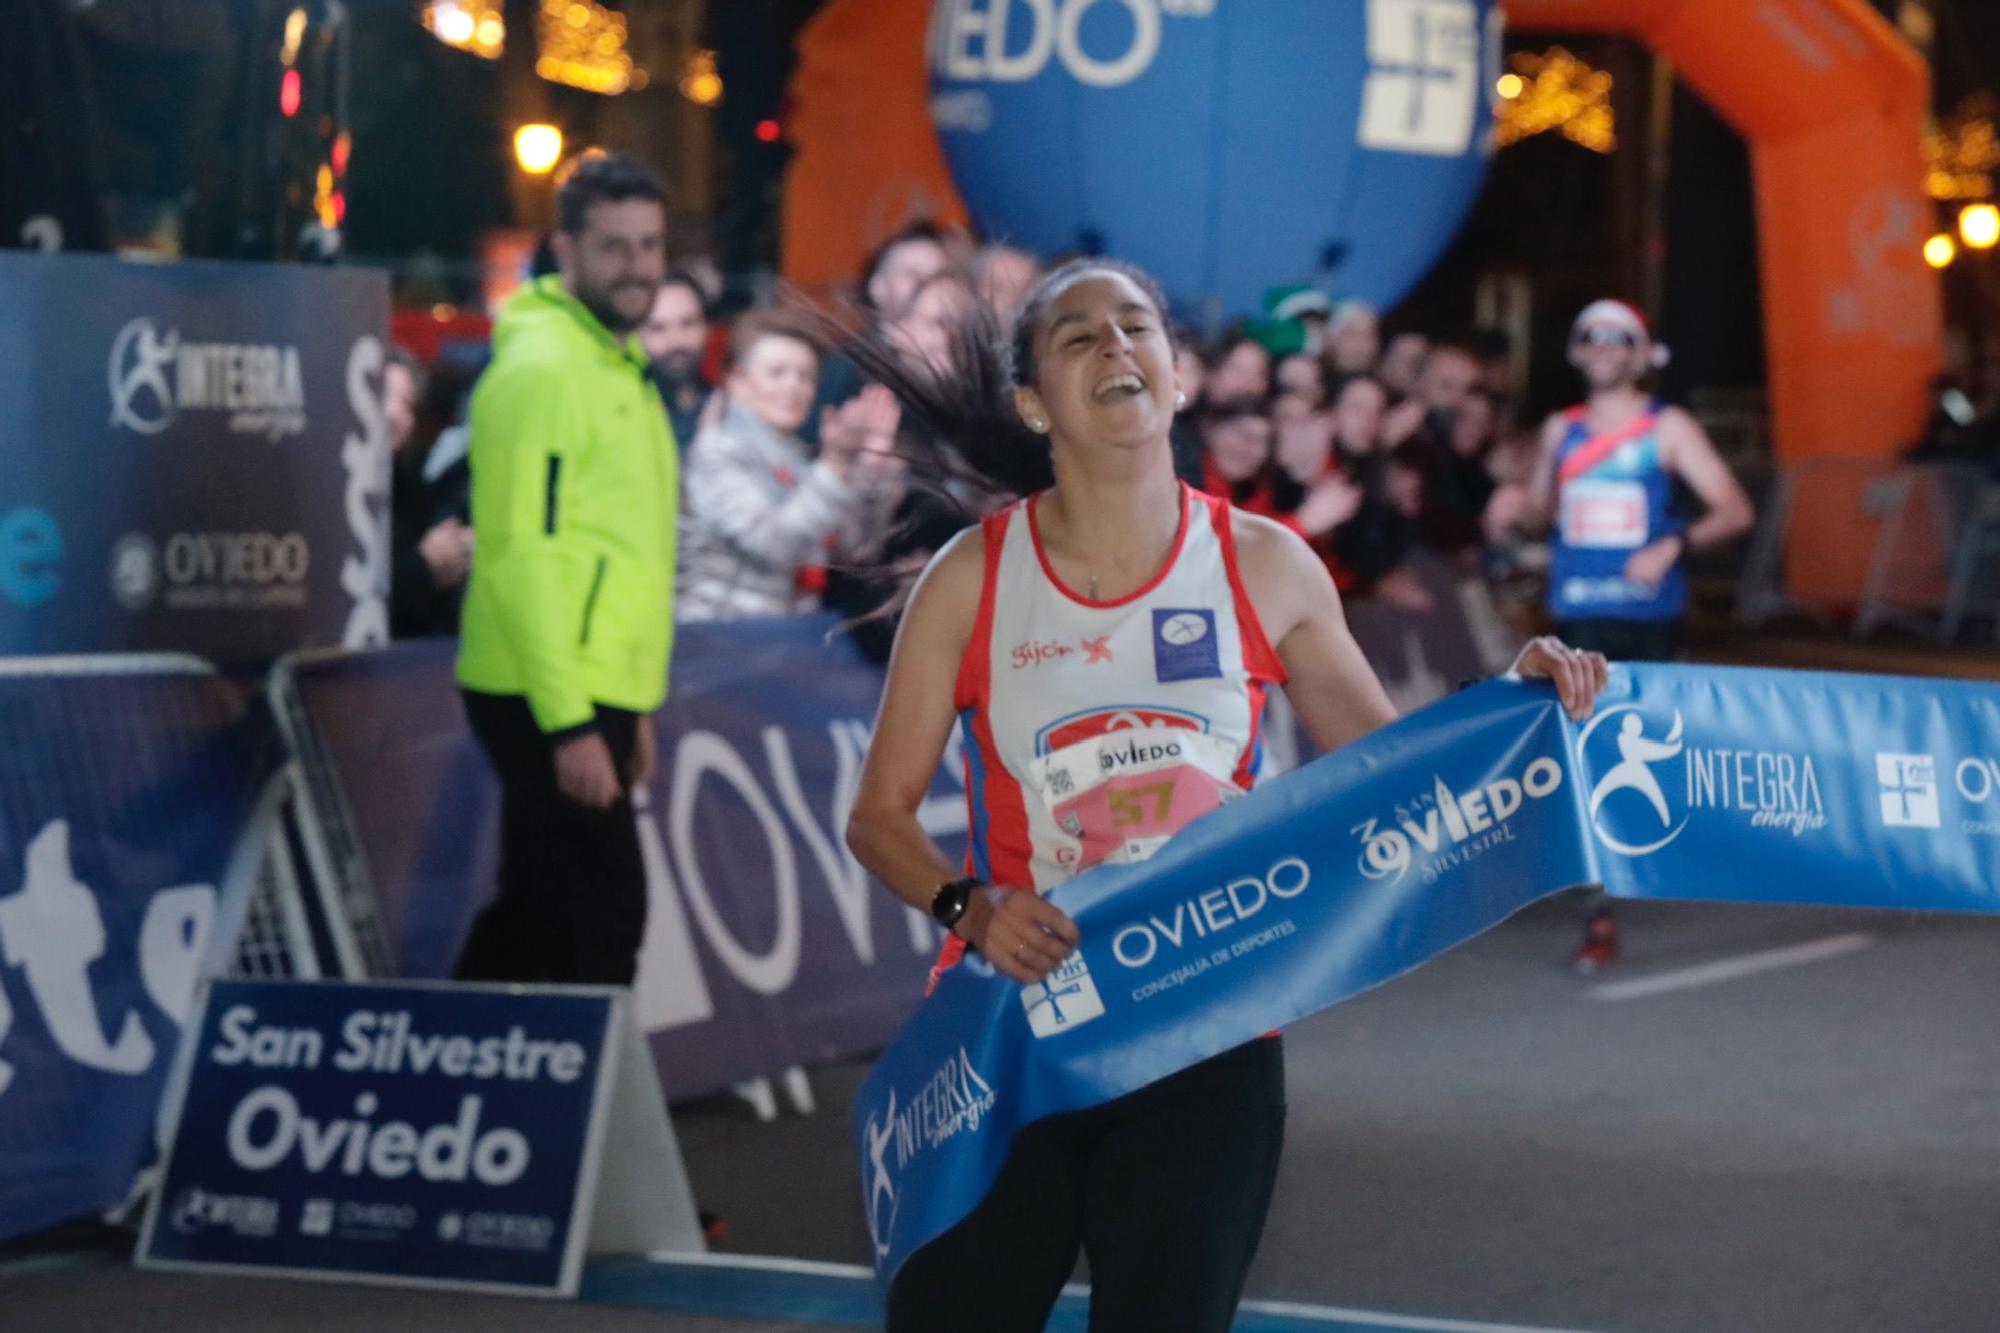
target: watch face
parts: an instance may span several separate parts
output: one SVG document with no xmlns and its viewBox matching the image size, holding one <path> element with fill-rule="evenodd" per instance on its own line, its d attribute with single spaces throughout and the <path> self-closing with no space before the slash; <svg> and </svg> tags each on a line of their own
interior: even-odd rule
<svg viewBox="0 0 2000 1333">
<path fill-rule="evenodd" d="M 957 881 L 941 887 L 932 904 L 931 911 L 935 919 L 948 928 L 964 913 L 972 887 L 965 881 Z"/>
<path fill-rule="evenodd" d="M 947 885 L 938 890 L 938 896 L 930 901 L 930 913 L 942 927 L 951 927 L 966 910 L 966 892 L 961 885 Z"/>
</svg>

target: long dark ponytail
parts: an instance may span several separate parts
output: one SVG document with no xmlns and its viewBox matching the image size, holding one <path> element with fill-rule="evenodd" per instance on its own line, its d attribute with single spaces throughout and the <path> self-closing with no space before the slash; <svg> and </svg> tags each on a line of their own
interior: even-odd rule
<svg viewBox="0 0 2000 1333">
<path fill-rule="evenodd" d="M 1025 425 L 1015 405 L 1015 387 L 1036 382 L 1035 341 L 1046 305 L 1074 281 L 1093 273 L 1115 274 L 1134 282 L 1165 319 L 1168 307 L 1156 282 L 1140 269 L 1118 260 L 1085 258 L 1060 265 L 1035 284 L 1010 328 L 969 283 L 966 315 L 953 325 L 943 368 L 914 362 L 893 341 L 888 327 L 872 313 L 858 321 L 823 317 L 827 340 L 866 378 L 889 387 L 902 405 L 907 426 L 898 436 L 912 485 L 967 526 L 1001 503 L 1048 488 L 1054 480 L 1049 439 Z M 849 617 L 843 628 L 857 635 L 865 650 L 886 659 L 891 625 L 900 615 L 931 553 L 926 550 L 839 571 L 846 579 L 881 590 L 871 608 Z M 913 513 L 890 543 L 916 523 Z"/>
<path fill-rule="evenodd" d="M 913 366 L 878 320 L 839 333 L 835 343 L 862 374 L 892 390 L 917 429 L 905 434 L 910 464 L 918 481 L 948 494 L 1025 495 L 1053 484 L 1049 438 L 1029 429 L 1015 406 L 1014 389 L 1036 382 L 1035 344 L 1042 316 L 1050 302 L 1077 280 L 1092 274 L 1115 274 L 1134 283 L 1165 320 L 1168 305 L 1155 279 L 1136 266 L 1116 259 L 1088 257 L 1068 261 L 1041 278 L 1008 328 L 986 300 L 973 293 L 967 315 L 953 330 L 947 367 Z"/>
</svg>

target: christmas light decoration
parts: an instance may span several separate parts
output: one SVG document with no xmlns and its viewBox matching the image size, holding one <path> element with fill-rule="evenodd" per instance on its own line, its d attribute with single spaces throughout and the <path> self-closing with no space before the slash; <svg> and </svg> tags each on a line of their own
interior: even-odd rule
<svg viewBox="0 0 2000 1333">
<path fill-rule="evenodd" d="M 1555 132 L 1593 152 L 1610 153 L 1616 148 L 1615 117 L 1611 101 L 1612 76 L 1587 64 L 1559 45 L 1543 53 L 1519 52 L 1510 57 L 1508 73 L 1502 75 L 1495 90 L 1500 102 L 1496 113 L 1495 142 L 1503 148 L 1540 133 Z"/>
<path fill-rule="evenodd" d="M 1922 145 L 1926 165 L 1925 188 L 1934 200 L 1949 201 L 1986 198 L 1994 194 L 1994 173 L 2000 170 L 2000 135 L 1996 135 L 1996 101 L 1989 93 L 1965 99 L 1947 118 L 1928 127 Z"/>
<path fill-rule="evenodd" d="M 615 95 L 646 84 L 645 72 L 637 68 L 626 49 L 626 17 L 592 0 L 544 0 L 538 16 L 539 53 L 535 72 L 550 81 L 606 95 Z"/>
<path fill-rule="evenodd" d="M 448 45 L 486 59 L 498 59 L 504 51 L 505 31 L 502 0 L 433 0 L 425 5 L 421 22 L 436 37 Z"/>
</svg>

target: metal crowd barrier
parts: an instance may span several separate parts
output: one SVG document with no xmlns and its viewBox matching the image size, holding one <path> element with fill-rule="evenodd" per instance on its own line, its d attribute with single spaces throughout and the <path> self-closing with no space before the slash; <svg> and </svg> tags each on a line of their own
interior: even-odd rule
<svg viewBox="0 0 2000 1333">
<path fill-rule="evenodd" d="M 300 665 L 347 656 L 347 649 L 321 649 L 290 654 L 273 665 L 267 683 L 268 702 L 293 759 L 289 774 L 292 788 L 285 808 L 288 819 L 277 842 L 295 885 L 294 911 L 310 923 L 316 953 L 327 965 L 327 974 L 350 979 L 398 976 L 394 958 L 382 932 L 369 865 L 354 830 L 354 820 L 343 788 L 308 717 L 297 687 L 296 670 Z"/>
<path fill-rule="evenodd" d="M 1977 467 L 1953 463 L 1906 463 L 1894 457 L 1829 455 L 1788 464 L 1776 477 L 1738 583 L 1736 618 L 1755 625 L 1782 616 L 1800 616 L 1830 626 L 1852 611 L 1851 632 L 1858 637 L 1893 627 L 1939 642 L 1956 641 L 1974 617 L 1999 616 L 2000 488 Z M 1869 555 L 1858 595 L 1850 598 L 1799 589 L 1798 580 L 1787 580 L 1786 550 L 1791 532 L 1801 523 L 1850 531 Z"/>
<path fill-rule="evenodd" d="M 2000 647 L 2000 480 L 1983 479 L 1970 496 L 1953 552 L 1944 610 L 1938 627 L 1941 638 L 1957 642 L 1971 615 L 1991 619 L 1991 642 Z"/>
</svg>

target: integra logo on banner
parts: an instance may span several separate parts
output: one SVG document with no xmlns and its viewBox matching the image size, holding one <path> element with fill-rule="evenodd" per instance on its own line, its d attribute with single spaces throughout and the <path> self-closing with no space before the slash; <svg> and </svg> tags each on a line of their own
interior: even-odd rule
<svg viewBox="0 0 2000 1333">
<path fill-rule="evenodd" d="M 108 361 L 112 424 L 144 435 L 156 435 L 166 430 L 183 411 L 228 412 L 227 429 L 233 433 L 264 436 L 274 442 L 305 430 L 305 405 L 300 357 L 295 345 L 184 342 L 176 329 L 163 329 L 155 319 L 141 316 L 128 321 L 114 339 Z"/>
<path fill-rule="evenodd" d="M 1544 756 L 1529 763 L 1518 776 L 1504 776 L 1483 785 L 1457 791 L 1435 774 L 1432 792 L 1396 809 L 1393 822 L 1386 826 L 1373 817 L 1350 830 L 1363 843 L 1358 865 L 1367 878 L 1400 880 L 1415 863 L 1418 848 L 1425 854 L 1422 873 L 1426 884 L 1513 837 L 1510 821 L 1528 800 L 1545 799 L 1563 784 L 1563 767 L 1555 760 Z"/>
<path fill-rule="evenodd" d="M 896 1180 L 918 1154 L 936 1149 L 959 1134 L 978 1132 L 997 1099 L 992 1085 L 979 1074 L 962 1045 L 955 1056 L 947 1060 L 900 1110 L 893 1087 L 881 1112 L 868 1115 L 864 1131 L 867 1157 L 866 1212 L 872 1239 L 878 1254 L 886 1257 L 897 1204 Z"/>
<path fill-rule="evenodd" d="M 1828 823 L 1812 756 L 1773 750 L 1730 749 L 1689 745 L 1679 710 L 1664 725 L 1630 703 L 1603 710 L 1579 734 L 1578 749 L 1598 777 L 1589 794 L 1588 811 L 1596 836 L 1610 849 L 1630 857 L 1648 856 L 1675 842 L 1698 812 L 1714 810 L 1748 814 L 1751 827 L 1774 829 L 1799 837 Z"/>
<path fill-rule="evenodd" d="M 176 1197 L 169 1211 L 169 1222 L 175 1230 L 187 1235 L 196 1235 L 213 1228 L 226 1229 L 244 1237 L 267 1238 L 277 1233 L 280 1210 L 278 1201 L 269 1197 L 219 1194 L 189 1186 Z"/>
<path fill-rule="evenodd" d="M 126 608 L 136 610 L 151 606 L 164 589 L 164 605 L 176 609 L 259 609 L 303 607 L 308 597 L 306 582 L 310 569 L 310 545 L 300 532 L 185 532 L 169 535 L 162 552 L 145 533 L 128 533 L 113 546 L 109 575 L 112 594 Z"/>
</svg>

